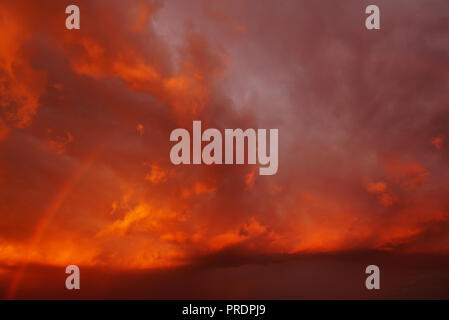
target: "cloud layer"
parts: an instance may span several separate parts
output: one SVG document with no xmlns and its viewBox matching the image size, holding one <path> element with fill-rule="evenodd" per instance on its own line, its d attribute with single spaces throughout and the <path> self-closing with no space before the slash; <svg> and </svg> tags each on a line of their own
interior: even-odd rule
<svg viewBox="0 0 449 320">
<path fill-rule="evenodd" d="M 448 1 L 377 1 L 382 11 L 381 31 L 366 31 L 364 24 L 366 2 L 300 1 L 184 1 L 77 1 L 81 11 L 81 30 L 65 30 L 65 5 L 57 0 L 42 3 L 20 0 L 0 3 L 0 262 L 5 266 L 24 266 L 30 263 L 61 266 L 72 264 L 137 269 L 195 264 L 230 248 L 240 248 L 248 257 L 357 250 L 386 250 L 394 252 L 447 254 L 449 249 L 448 219 L 449 109 Z M 258 176 L 255 166 L 173 166 L 169 160 L 170 132 L 177 127 L 191 128 L 192 120 L 201 120 L 205 128 L 279 128 L 279 170 L 275 176 Z"/>
</svg>

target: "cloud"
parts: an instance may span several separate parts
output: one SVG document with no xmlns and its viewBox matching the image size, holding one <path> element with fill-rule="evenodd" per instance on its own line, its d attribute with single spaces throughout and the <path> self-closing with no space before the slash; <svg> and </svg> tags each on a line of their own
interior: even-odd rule
<svg viewBox="0 0 449 320">
<path fill-rule="evenodd" d="M 371 34 L 361 27 L 363 3 L 353 0 L 344 5 L 331 2 L 287 1 L 281 6 L 271 1 L 166 1 L 80 1 L 82 28 L 74 32 L 64 29 L 64 4 L 55 0 L 40 3 L 21 0 L 0 4 L 0 189 L 0 261 L 12 266 L 32 263 L 61 266 L 74 263 L 130 269 L 163 268 L 214 261 L 225 265 L 236 258 L 222 253 L 235 250 L 251 261 L 298 255 L 361 250 L 447 253 L 448 187 L 448 152 L 443 137 L 447 137 L 447 94 L 448 47 L 446 39 L 448 1 L 436 0 L 431 7 L 416 1 L 378 1 L 384 11 L 381 31 Z M 169 160 L 171 130 L 191 126 L 192 120 L 201 120 L 206 128 L 279 128 L 279 171 L 272 177 L 254 176 L 254 166 L 174 166 Z"/>
<path fill-rule="evenodd" d="M 150 168 L 150 172 L 144 178 L 154 184 L 162 183 L 167 181 L 168 177 L 170 174 L 170 172 L 161 168 L 159 165 L 155 164 L 144 164 L 146 165 Z"/>
<path fill-rule="evenodd" d="M 49 140 L 49 145 L 50 147 L 55 153 L 60 154 L 64 153 L 66 151 L 67 145 L 68 145 L 74 141 L 74 137 L 71 133 L 66 131 L 64 135 L 60 136 L 54 135 L 53 131 L 49 128 L 47 131 L 50 137 Z"/>
<path fill-rule="evenodd" d="M 45 72 L 37 70 L 31 66 L 28 60 L 29 59 L 23 47 L 24 42 L 32 37 L 30 31 L 21 26 L 19 22 L 21 18 L 7 10 L 3 4 L 0 8 L 2 12 L 0 15 L 0 36 L 2 39 L 2 44 L 0 47 L 0 106 L 5 118 L 12 122 L 16 126 L 22 128 L 28 126 L 34 117 L 39 106 L 39 99 L 44 92 L 45 80 Z"/>
<path fill-rule="evenodd" d="M 417 187 L 424 183 L 428 178 L 429 172 L 418 163 L 414 161 L 405 162 L 398 159 L 391 159 L 386 165 L 386 171 L 391 177 L 394 181 L 400 184 L 407 189 L 412 189 Z"/>
<path fill-rule="evenodd" d="M 432 137 L 431 139 L 431 143 L 437 150 L 441 150 L 442 146 L 443 146 L 444 138 L 441 134 L 440 136 Z"/>
</svg>

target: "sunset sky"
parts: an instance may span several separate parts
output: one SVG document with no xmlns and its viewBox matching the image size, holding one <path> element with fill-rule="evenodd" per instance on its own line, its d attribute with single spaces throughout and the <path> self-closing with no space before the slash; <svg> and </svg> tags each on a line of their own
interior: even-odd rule
<svg viewBox="0 0 449 320">
<path fill-rule="evenodd" d="M 449 2 L 445 0 L 360 1 L 264 0 L 90 0 L 62 1 L 0 0 L 0 297 L 5 298 L 75 298 L 64 290 L 65 266 L 76 264 L 83 271 L 81 297 L 246 298 L 342 297 L 346 294 L 325 285 L 319 274 L 348 280 L 346 296 L 363 297 L 364 266 L 370 263 L 389 266 L 390 296 L 408 296 L 413 290 L 449 298 L 449 257 Z M 258 165 L 173 165 L 170 160 L 170 132 L 177 128 L 191 129 L 193 120 L 201 120 L 204 128 L 279 128 L 279 167 L 276 176 L 259 176 Z M 381 10 L 381 30 L 365 30 L 366 5 L 377 4 Z M 65 7 L 71 3 L 80 6 L 81 30 L 65 29 Z M 296 294 L 292 283 L 313 289 Z M 266 280 L 265 287 L 255 281 L 256 277 Z M 313 291 L 315 278 L 321 289 Z"/>
</svg>

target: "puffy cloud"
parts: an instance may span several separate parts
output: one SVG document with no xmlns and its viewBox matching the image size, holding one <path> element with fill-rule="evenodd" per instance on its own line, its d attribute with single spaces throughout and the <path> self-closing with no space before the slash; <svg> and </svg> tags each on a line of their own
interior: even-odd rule
<svg viewBox="0 0 449 320">
<path fill-rule="evenodd" d="M 7 119 L 11 121 L 15 126 L 22 128 L 28 126 L 34 117 L 39 106 L 39 100 L 44 91 L 45 79 L 45 72 L 37 70 L 31 66 L 29 59 L 24 47 L 24 42 L 31 38 L 31 32 L 22 26 L 19 22 L 21 18 L 7 9 L 4 4 L 0 6 L 1 13 L 0 16 L 0 36 L 2 40 L 0 48 L 0 104 L 1 110 Z"/>
<path fill-rule="evenodd" d="M 431 139 L 431 143 L 437 150 L 441 150 L 442 146 L 443 146 L 444 138 L 442 135 L 438 135 L 440 136 L 432 137 Z"/>
</svg>

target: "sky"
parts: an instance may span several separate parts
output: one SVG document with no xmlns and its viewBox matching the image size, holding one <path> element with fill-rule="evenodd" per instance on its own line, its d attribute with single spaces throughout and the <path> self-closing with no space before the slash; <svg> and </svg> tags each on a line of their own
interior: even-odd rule
<svg viewBox="0 0 449 320">
<path fill-rule="evenodd" d="M 449 298 L 449 279 L 443 272 L 449 265 L 449 144 L 449 42 L 449 4 L 446 0 L 346 1 L 192 0 L 75 1 L 81 12 L 81 30 L 66 30 L 65 1 L 1 0 L 0 11 L 0 295 L 5 298 L 74 298 L 64 289 L 65 266 L 75 264 L 92 279 L 100 279 L 100 285 L 87 284 L 80 297 L 97 298 L 161 297 L 166 298 L 286 298 L 369 297 L 363 289 L 365 261 L 386 267 L 391 283 L 381 297 L 410 297 L 411 293 Z M 275 176 L 259 176 L 258 165 L 173 165 L 170 160 L 170 132 L 177 128 L 191 129 L 193 120 L 201 120 L 203 128 L 279 129 L 279 166 Z M 381 30 L 365 29 L 365 7 L 375 2 L 381 9 Z M 339 277 L 341 292 L 328 286 L 329 281 Z M 297 293 L 294 286 L 310 288 Z M 267 279 L 263 287 L 255 279 Z"/>
</svg>

